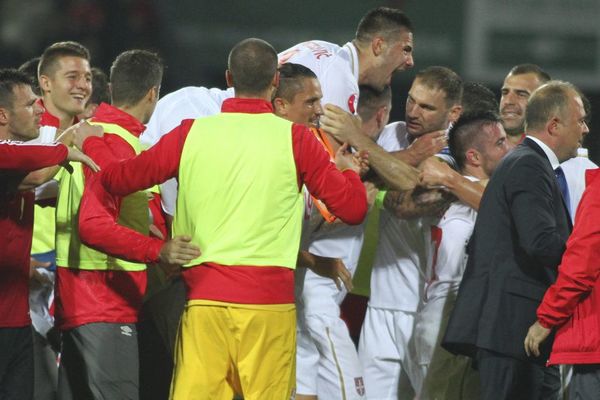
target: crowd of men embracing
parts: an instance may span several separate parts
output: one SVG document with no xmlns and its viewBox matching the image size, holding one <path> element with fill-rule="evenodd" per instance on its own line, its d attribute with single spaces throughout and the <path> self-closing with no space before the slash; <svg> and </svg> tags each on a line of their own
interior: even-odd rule
<svg viewBox="0 0 600 400">
<path fill-rule="evenodd" d="M 536 64 L 519 64 L 506 73 L 499 98 L 482 84 L 464 82 L 457 73 L 443 66 L 420 67 L 407 94 L 391 92 L 392 74 L 413 68 L 413 25 L 402 11 L 379 6 L 360 20 L 354 39 L 342 46 L 317 40 L 300 43 L 278 54 L 269 43 L 252 37 L 235 44 L 229 54 L 225 76 L 228 89 L 186 87 L 159 98 L 164 65 L 157 53 L 129 49 L 115 58 L 108 78 L 94 67 L 87 48 L 71 40 L 50 45 L 41 56 L 16 69 L 0 69 L 0 228 L 6 236 L 0 243 L 0 399 L 386 399 L 557 399 L 567 391 L 572 399 L 598 399 L 600 390 L 600 295 L 596 290 L 600 268 L 600 233 L 595 222 L 600 213 L 600 178 L 580 145 L 588 132 L 589 104 L 577 86 L 552 78 Z M 339 312 L 358 268 L 370 268 L 369 299 L 357 344 Z M 392 95 L 406 97 L 405 121 L 389 122 Z"/>
</svg>

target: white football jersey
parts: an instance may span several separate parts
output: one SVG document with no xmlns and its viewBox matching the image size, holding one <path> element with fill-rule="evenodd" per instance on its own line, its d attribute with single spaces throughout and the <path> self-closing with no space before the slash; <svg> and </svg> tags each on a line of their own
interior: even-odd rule
<svg viewBox="0 0 600 400">
<path fill-rule="evenodd" d="M 210 89 L 203 87 L 185 87 L 167 95 L 159 100 L 150 120 L 140 138 L 142 144 L 149 147 L 155 144 L 166 134 L 179 125 L 183 119 L 193 119 L 218 114 L 221 110 L 221 106 L 224 100 L 233 97 L 234 93 L 232 88 L 225 90 L 214 88 Z M 161 198 L 164 211 L 171 216 L 175 213 L 177 194 L 177 182 L 174 178 L 167 181 L 161 185 Z"/>
<path fill-rule="evenodd" d="M 410 312 L 415 312 L 425 284 L 429 239 L 425 231 L 429 224 L 426 218 L 400 219 L 384 209 L 380 212 L 379 238 L 372 270 L 369 305 L 373 307 Z M 385 127 L 378 140 L 378 144 L 388 151 L 396 151 L 404 149 L 409 145 L 405 122 L 394 122 Z"/>
<path fill-rule="evenodd" d="M 586 157 L 581 156 L 577 156 L 566 161 L 561 164 L 567 183 L 569 189 L 570 207 L 571 207 L 570 214 L 573 223 L 578 205 L 580 201 L 586 185 L 585 182 L 585 171 L 589 169 L 594 169 L 598 166 Z"/>
<path fill-rule="evenodd" d="M 356 48 L 352 43 L 348 43 L 341 47 L 325 41 L 315 40 L 301 43 L 279 54 L 279 64 L 290 62 L 303 65 L 315 73 L 321 85 L 323 95 L 322 104 L 334 104 L 351 113 L 356 113 L 359 93 L 358 82 L 359 71 L 358 58 Z"/>
<path fill-rule="evenodd" d="M 461 202 L 453 202 L 441 218 L 425 228 L 430 230 L 424 234 L 429 233 L 430 243 L 426 274 L 427 279 L 424 297 L 424 301 L 429 301 L 434 297 L 445 297 L 451 292 L 457 292 L 460 283 L 466 266 L 467 258 L 466 249 L 474 228 L 477 212 L 472 208 Z M 475 182 L 475 178 L 467 177 Z"/>
</svg>

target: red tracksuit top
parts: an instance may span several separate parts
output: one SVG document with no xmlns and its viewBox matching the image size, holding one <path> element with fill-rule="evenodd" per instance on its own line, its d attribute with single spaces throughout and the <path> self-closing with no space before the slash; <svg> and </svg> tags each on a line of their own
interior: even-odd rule
<svg viewBox="0 0 600 400">
<path fill-rule="evenodd" d="M 60 329 L 65 330 L 93 322 L 136 323 L 146 287 L 146 271 L 115 271 L 70 269 L 60 265 L 57 269 L 55 318 Z M 113 163 L 135 157 L 135 151 L 127 142 L 118 135 L 106 131 L 103 137 L 91 137 L 86 142 L 97 142 L 98 151 L 92 157 L 102 170 Z M 94 121 L 119 125 L 137 137 L 144 131 L 145 127 L 141 122 L 125 112 L 103 102 L 98 108 L 94 117 Z M 114 233 L 105 225 L 94 226 L 95 234 L 108 239 Z M 97 176 L 89 168 L 84 167 L 85 182 L 86 188 Z M 117 216 L 119 211 L 120 197 L 109 196 Z M 96 247 L 97 250 L 104 251 L 103 248 Z"/>
<path fill-rule="evenodd" d="M 586 171 L 586 189 L 578 207 L 573 231 L 567 243 L 567 247 L 558 270 L 557 280 L 547 291 L 537 311 L 538 320 L 545 328 L 558 328 L 548 364 L 600 364 L 600 194 L 600 171 L 596 169 Z"/>
</svg>

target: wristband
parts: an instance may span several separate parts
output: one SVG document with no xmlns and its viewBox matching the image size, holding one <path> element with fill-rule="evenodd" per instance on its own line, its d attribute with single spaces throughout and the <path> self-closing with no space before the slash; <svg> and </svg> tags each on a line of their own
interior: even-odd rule
<svg viewBox="0 0 600 400">
<path fill-rule="evenodd" d="M 377 194 L 375 200 L 375 206 L 379 209 L 383 209 L 384 207 L 384 200 L 387 193 L 387 191 L 385 190 L 379 190 Z"/>
</svg>

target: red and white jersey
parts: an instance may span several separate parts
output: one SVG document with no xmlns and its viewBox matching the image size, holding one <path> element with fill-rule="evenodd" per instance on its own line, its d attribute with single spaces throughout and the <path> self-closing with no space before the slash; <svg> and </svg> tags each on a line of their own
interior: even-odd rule
<svg viewBox="0 0 600 400">
<path fill-rule="evenodd" d="M 358 57 L 356 47 L 350 42 L 341 47 L 335 44 L 323 41 L 315 40 L 298 44 L 289 49 L 282 52 L 278 55 L 280 64 L 290 62 L 302 65 L 312 70 L 316 75 L 321 85 L 323 95 L 322 104 L 334 104 L 351 113 L 356 113 L 359 93 L 358 83 L 359 71 Z"/>
<path fill-rule="evenodd" d="M 424 300 L 429 301 L 434 297 L 446 297 L 450 292 L 457 293 L 466 265 L 467 259 L 466 248 L 472 234 L 477 214 L 474 209 L 461 202 L 454 202 L 439 220 L 429 226 L 429 235 L 430 243 L 428 261 L 427 278 Z M 469 180 L 478 181 L 474 177 L 466 176 Z"/>
<path fill-rule="evenodd" d="M 426 271 L 429 242 L 428 238 L 425 234 L 425 229 L 429 224 L 425 218 L 400 219 L 385 209 L 380 212 L 379 238 L 372 270 L 369 305 L 373 307 L 410 312 L 415 312 L 426 281 Z M 409 145 L 405 122 L 394 122 L 386 126 L 379 137 L 378 144 L 389 151 L 396 151 L 404 149 Z"/>
<path fill-rule="evenodd" d="M 217 114 L 221 111 L 221 106 L 224 100 L 235 96 L 232 88 L 225 90 L 214 88 L 209 89 L 204 87 L 185 87 L 167 95 L 159 100 L 149 122 L 140 138 L 141 143 L 149 147 L 155 144 L 167 133 L 179 125 L 183 119 L 194 119 Z M 174 216 L 178 188 L 176 179 L 170 179 L 161 185 L 161 197 L 163 210 L 168 214 Z"/>
</svg>

